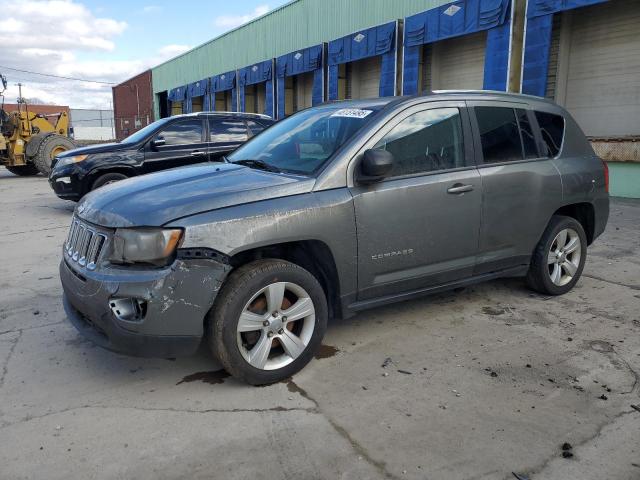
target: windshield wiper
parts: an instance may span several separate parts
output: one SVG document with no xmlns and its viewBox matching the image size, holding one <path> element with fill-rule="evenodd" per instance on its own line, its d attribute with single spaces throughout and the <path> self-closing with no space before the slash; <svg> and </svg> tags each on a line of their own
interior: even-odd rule
<svg viewBox="0 0 640 480">
<path fill-rule="evenodd" d="M 246 165 L 250 167 L 272 172 L 280 172 L 282 171 L 278 168 L 261 160 L 246 159 L 244 160 L 240 160 L 233 162 L 237 164 Z"/>
</svg>

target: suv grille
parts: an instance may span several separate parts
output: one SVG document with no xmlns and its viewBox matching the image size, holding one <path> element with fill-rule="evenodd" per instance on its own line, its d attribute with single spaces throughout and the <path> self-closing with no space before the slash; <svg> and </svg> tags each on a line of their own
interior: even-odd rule
<svg viewBox="0 0 640 480">
<path fill-rule="evenodd" d="M 101 253 L 107 240 L 107 236 L 91 227 L 78 219 L 74 218 L 71 225 L 68 237 L 65 243 L 64 248 L 69 260 L 89 270 L 94 270 L 96 266 Z"/>
</svg>

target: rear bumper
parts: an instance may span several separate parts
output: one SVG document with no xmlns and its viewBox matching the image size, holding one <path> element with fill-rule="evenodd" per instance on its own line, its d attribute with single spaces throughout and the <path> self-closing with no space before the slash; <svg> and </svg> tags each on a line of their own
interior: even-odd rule
<svg viewBox="0 0 640 480">
<path fill-rule="evenodd" d="M 608 195 L 603 195 L 594 200 L 593 204 L 594 208 L 594 230 L 593 241 L 604 232 L 608 221 L 610 210 L 610 200 Z"/>
<path fill-rule="evenodd" d="M 167 358 L 194 354 L 201 342 L 204 331 L 204 318 L 211 307 L 221 284 L 229 270 L 229 266 L 212 260 L 177 260 L 169 267 L 157 270 L 117 269 L 103 269 L 99 272 L 80 268 L 63 258 L 60 265 L 60 276 L 63 289 L 63 304 L 69 320 L 81 334 L 101 347 L 117 352 L 135 356 Z M 127 315 L 112 306 L 130 299 L 143 305 L 137 315 Z"/>
</svg>

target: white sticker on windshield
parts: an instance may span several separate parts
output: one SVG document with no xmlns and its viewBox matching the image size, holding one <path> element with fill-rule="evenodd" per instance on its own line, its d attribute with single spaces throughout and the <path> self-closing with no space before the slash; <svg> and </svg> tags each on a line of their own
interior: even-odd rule
<svg viewBox="0 0 640 480">
<path fill-rule="evenodd" d="M 331 114 L 331 117 L 339 117 L 360 118 L 364 118 L 373 112 L 371 110 L 355 109 L 341 109 Z"/>
</svg>

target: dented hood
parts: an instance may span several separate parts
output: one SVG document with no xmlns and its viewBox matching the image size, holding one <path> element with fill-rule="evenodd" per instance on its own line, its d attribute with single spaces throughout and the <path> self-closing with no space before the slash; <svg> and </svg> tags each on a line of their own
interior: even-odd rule
<svg viewBox="0 0 640 480">
<path fill-rule="evenodd" d="M 85 196 L 76 207 L 76 214 L 89 222 L 106 227 L 160 226 L 178 218 L 217 209 L 240 204 L 310 192 L 316 179 L 300 176 L 262 171 L 239 165 L 213 163 L 180 168 L 142 176 L 121 181 L 101 188 Z"/>
</svg>

